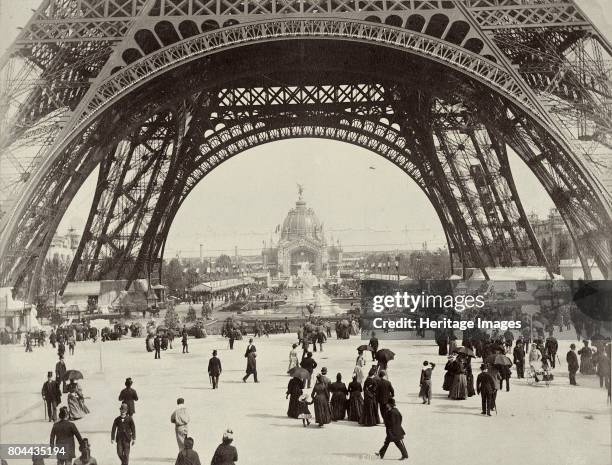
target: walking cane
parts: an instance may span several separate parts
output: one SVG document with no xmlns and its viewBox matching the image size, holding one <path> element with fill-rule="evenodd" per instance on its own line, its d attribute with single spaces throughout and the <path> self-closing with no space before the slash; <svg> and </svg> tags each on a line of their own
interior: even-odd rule
<svg viewBox="0 0 612 465">
<path fill-rule="evenodd" d="M 44 415 L 45 422 L 47 419 L 47 410 L 46 399 L 43 398 Z"/>
</svg>

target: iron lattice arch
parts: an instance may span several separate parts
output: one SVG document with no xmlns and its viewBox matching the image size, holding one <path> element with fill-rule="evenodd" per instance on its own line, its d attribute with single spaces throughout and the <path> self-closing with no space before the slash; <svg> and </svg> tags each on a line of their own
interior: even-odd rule
<svg viewBox="0 0 612 465">
<path fill-rule="evenodd" d="M 427 195 L 444 228 L 454 265 L 466 268 L 538 264 L 551 270 L 529 225 L 509 169 L 507 150 L 513 150 L 529 165 L 559 209 L 575 242 L 587 276 L 591 256 L 606 274 L 611 266 L 608 238 L 612 235 L 611 202 L 607 188 L 609 167 L 600 150 L 610 145 L 610 73 L 603 55 L 610 54 L 610 46 L 572 1 L 545 1 L 530 6 L 519 0 L 395 1 L 212 1 L 190 0 L 124 1 L 46 0 L 17 39 L 2 65 L 3 131 L 0 138 L 1 167 L 0 210 L 0 274 L 3 284 L 23 284 L 34 295 L 46 252 L 62 215 L 89 173 L 100 170 L 94 202 L 68 279 L 135 278 L 158 273 L 168 228 L 186 196 L 217 164 L 251 147 L 285 138 L 316 137 L 345 141 L 373 150 L 405 171 Z M 22 163 L 24 150 L 39 152 Z"/>
</svg>

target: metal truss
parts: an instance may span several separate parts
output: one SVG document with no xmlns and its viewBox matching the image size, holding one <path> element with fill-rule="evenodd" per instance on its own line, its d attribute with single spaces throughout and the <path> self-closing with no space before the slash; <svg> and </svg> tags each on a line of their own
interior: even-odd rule
<svg viewBox="0 0 612 465">
<path fill-rule="evenodd" d="M 485 267 L 537 264 L 547 264 L 530 230 L 518 197 L 512 197 L 513 184 L 500 176 L 502 163 L 507 168 L 507 158 L 492 149 L 484 126 L 465 121 L 465 109 L 441 105 L 437 100 L 423 122 L 429 121 L 429 151 L 403 134 L 416 133 L 418 129 L 405 127 L 412 116 L 397 114 L 388 92 L 380 85 L 356 84 L 352 85 L 293 87 L 226 88 L 186 105 L 190 123 L 183 141 L 174 141 L 179 150 L 173 157 L 179 165 L 172 174 L 159 172 L 158 185 L 163 186 L 160 196 L 139 197 L 141 204 L 129 203 L 141 211 L 159 211 L 138 224 L 137 247 L 128 247 L 135 235 L 109 234 L 106 224 L 115 220 L 123 227 L 127 223 L 134 224 L 136 212 L 130 209 L 118 214 L 115 207 L 97 196 L 91 214 L 99 218 L 97 226 L 90 221 L 86 229 L 92 231 L 84 245 L 78 261 L 67 279 L 91 279 L 126 276 L 126 264 L 131 264 L 130 280 L 149 275 L 161 258 L 170 225 L 185 198 L 205 176 L 226 160 L 250 148 L 282 139 L 310 137 L 339 140 L 366 148 L 386 158 L 408 174 L 426 194 L 439 217 L 449 241 L 449 246 L 454 262 L 463 267 Z M 111 175 L 103 163 L 98 185 L 107 198 L 117 198 L 139 182 L 125 183 L 119 174 Z M 131 157 L 117 153 L 112 159 L 117 167 L 132 163 Z M 104 243 L 113 241 L 124 243 L 101 254 Z M 464 158 L 461 164 L 450 159 L 458 155 Z M 148 169 L 141 172 L 148 181 Z M 162 150 L 161 160 L 169 159 Z M 469 132 L 464 135 L 459 133 L 459 128 Z M 155 162 L 148 158 L 147 167 Z M 450 180 L 441 184 L 441 177 Z M 148 150 L 146 157 L 155 156 Z M 438 141 L 434 144 L 434 131 Z"/>
<path fill-rule="evenodd" d="M 453 258 L 465 268 L 537 263 L 548 267 L 521 207 L 508 165 L 506 151 L 510 145 L 529 165 L 558 206 L 578 246 L 584 264 L 593 256 L 606 274 L 612 269 L 608 240 L 612 232 L 612 178 L 608 152 L 612 148 L 611 69 L 612 47 L 572 0 L 367 0 L 44 0 L 0 64 L 0 281 L 13 285 L 29 279 L 34 284 L 54 229 L 74 194 L 91 170 L 100 169 L 95 205 L 111 211 L 106 218 L 94 209 L 70 277 L 136 277 L 159 262 L 168 228 L 185 195 L 199 179 L 230 155 L 267 140 L 290 137 L 329 137 L 361 145 L 396 160 L 426 192 L 444 226 Z M 270 86 L 245 80 L 242 86 L 218 85 L 212 93 L 193 94 L 181 101 L 167 94 L 165 107 L 145 92 L 148 86 L 183 66 L 251 45 L 314 39 L 394 49 L 443 66 L 464 77 L 467 90 L 458 103 L 434 94 L 428 107 L 429 121 L 408 122 L 415 115 L 402 104 L 412 97 L 395 93 L 385 79 Z M 135 95 L 142 96 L 137 107 L 125 105 Z M 109 264 L 109 256 L 125 263 L 121 269 Z M 289 114 L 304 124 L 283 124 Z M 195 165 L 178 162 L 179 158 L 199 160 Z M 495 118 L 480 112 L 494 107 Z M 198 120 L 200 129 L 189 123 Z"/>
</svg>

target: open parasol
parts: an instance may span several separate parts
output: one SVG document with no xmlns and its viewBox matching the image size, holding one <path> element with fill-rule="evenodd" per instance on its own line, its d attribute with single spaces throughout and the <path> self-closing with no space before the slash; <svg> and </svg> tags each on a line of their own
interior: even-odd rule
<svg viewBox="0 0 612 465">
<path fill-rule="evenodd" d="M 308 379 L 309 377 L 309 372 L 305 369 L 301 367 L 294 367 L 290 370 L 288 371 L 289 375 L 295 378 L 298 378 L 304 381 Z"/>
<path fill-rule="evenodd" d="M 71 369 L 72 370 L 67 370 L 67 371 L 64 376 L 64 380 L 75 380 L 84 379 L 83 375 L 79 370 L 75 370 Z"/>
<path fill-rule="evenodd" d="M 453 350 L 454 353 L 463 354 L 468 355 L 466 356 L 474 357 L 475 355 L 473 351 L 473 350 L 470 349 L 463 346 L 459 347 L 458 347 Z"/>
<path fill-rule="evenodd" d="M 494 365 L 499 365 L 510 366 L 512 365 L 512 361 L 506 356 L 501 354 L 491 354 L 484 360 L 488 363 Z"/>
<path fill-rule="evenodd" d="M 394 359 L 395 353 L 388 349 L 381 349 L 377 351 L 376 355 L 376 359 L 381 362 L 385 363 L 389 361 Z"/>
<path fill-rule="evenodd" d="M 359 351 L 371 351 L 372 349 L 372 347 L 364 344 L 365 345 L 361 345 L 356 349 Z"/>
<path fill-rule="evenodd" d="M 348 320 L 344 319 L 342 320 L 341 320 L 340 324 L 345 327 L 351 326 L 350 325 L 350 324 Z"/>
</svg>

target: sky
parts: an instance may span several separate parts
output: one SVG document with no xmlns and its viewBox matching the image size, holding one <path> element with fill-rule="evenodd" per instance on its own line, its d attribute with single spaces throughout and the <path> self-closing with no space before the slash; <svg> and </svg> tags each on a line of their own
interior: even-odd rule
<svg viewBox="0 0 612 465">
<path fill-rule="evenodd" d="M 420 248 L 425 241 L 430 249 L 445 246 L 445 241 L 440 222 L 425 196 L 412 180 L 399 169 L 381 157 L 364 149 L 344 143 L 317 139 L 296 139 L 276 142 L 251 149 L 220 165 L 197 186 L 182 206 L 171 228 L 166 247 L 166 258 L 177 256 L 198 256 L 200 243 L 205 256 L 216 256 L 222 253 L 233 253 L 235 245 L 241 254 L 257 254 L 297 200 L 297 183 L 304 185 L 304 199 L 324 224 L 327 237 L 341 240 L 345 250 L 388 250 Z M 533 175 L 517 157 L 511 155 L 511 167 L 526 210 L 545 216 L 553 204 Z M 5 50 L 39 4 L 40 0 L 0 0 L 0 49 Z M 95 172 L 74 199 L 59 228 L 60 233 L 71 226 L 82 230 L 95 186 Z M 612 38 L 612 8 L 609 0 L 582 0 L 577 3 L 608 38 Z"/>
</svg>

